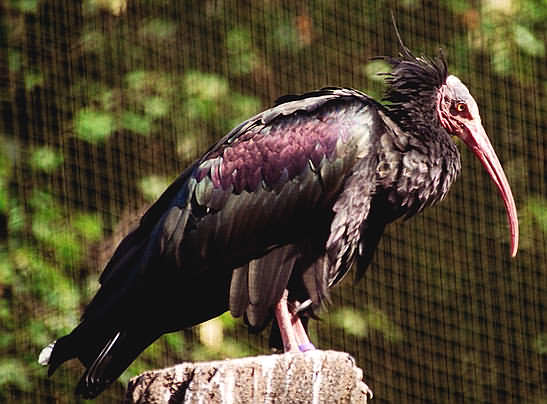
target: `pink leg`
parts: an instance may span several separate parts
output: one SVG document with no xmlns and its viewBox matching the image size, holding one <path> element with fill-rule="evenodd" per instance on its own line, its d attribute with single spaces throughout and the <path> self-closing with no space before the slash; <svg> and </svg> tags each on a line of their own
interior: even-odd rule
<svg viewBox="0 0 547 404">
<path fill-rule="evenodd" d="M 279 328 L 285 352 L 302 352 L 315 349 L 308 337 L 299 316 L 295 314 L 289 309 L 288 296 L 288 291 L 285 290 L 280 300 L 275 307 L 275 315 Z"/>
<path fill-rule="evenodd" d="M 294 332 L 295 332 L 299 350 L 303 352 L 316 349 L 311 342 L 308 337 L 304 327 L 298 314 L 293 316 L 292 324 Z"/>
<path fill-rule="evenodd" d="M 298 343 L 295 332 L 292 326 L 292 315 L 289 311 L 288 306 L 288 292 L 289 291 L 285 290 L 280 300 L 275 307 L 275 316 L 279 327 L 282 340 L 283 344 L 284 352 L 298 352 Z"/>
</svg>

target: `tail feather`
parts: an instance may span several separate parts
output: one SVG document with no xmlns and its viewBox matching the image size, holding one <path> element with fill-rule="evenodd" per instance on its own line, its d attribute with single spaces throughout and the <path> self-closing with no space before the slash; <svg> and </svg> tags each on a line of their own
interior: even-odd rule
<svg viewBox="0 0 547 404">
<path fill-rule="evenodd" d="M 38 363 L 43 366 L 47 366 L 50 364 L 52 352 L 56 343 L 56 340 L 55 340 L 41 350 L 40 355 L 39 353 Z"/>
<path fill-rule="evenodd" d="M 70 335 L 68 335 L 50 343 L 50 344 L 43 348 L 39 355 L 38 363 L 43 366 L 48 366 L 48 376 L 51 376 L 62 363 L 76 356 L 72 347 Z"/>
<path fill-rule="evenodd" d="M 140 353 L 159 336 L 155 336 L 143 335 L 142 330 L 140 333 L 123 331 L 117 333 L 110 338 L 99 353 L 96 358 L 87 368 L 85 372 L 82 376 L 76 388 L 76 394 L 88 399 L 94 398 L 102 392 L 124 372 Z"/>
<path fill-rule="evenodd" d="M 99 327 L 86 327 L 85 321 L 71 333 L 51 343 L 42 349 L 37 362 L 44 366 L 48 366 L 48 376 L 52 375 L 63 362 L 76 358 L 87 368 L 76 388 L 76 393 L 86 398 L 94 398 L 103 391 L 123 373 L 140 353 L 160 335 L 152 336 L 141 331 L 110 331 L 110 335 L 104 335 L 105 329 L 100 333 L 96 332 Z"/>
</svg>

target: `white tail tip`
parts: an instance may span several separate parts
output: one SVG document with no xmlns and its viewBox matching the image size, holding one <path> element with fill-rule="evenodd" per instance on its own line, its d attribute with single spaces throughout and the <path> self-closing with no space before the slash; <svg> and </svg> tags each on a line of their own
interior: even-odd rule
<svg viewBox="0 0 547 404">
<path fill-rule="evenodd" d="M 48 345 L 44 348 L 42 350 L 39 355 L 38 362 L 39 364 L 43 366 L 47 366 L 49 363 L 52 351 L 56 341 L 53 341 Z"/>
</svg>

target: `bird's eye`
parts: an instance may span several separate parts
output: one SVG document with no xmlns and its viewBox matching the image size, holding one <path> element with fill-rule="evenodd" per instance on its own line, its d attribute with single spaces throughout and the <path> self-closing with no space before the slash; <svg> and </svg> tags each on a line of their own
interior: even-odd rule
<svg viewBox="0 0 547 404">
<path fill-rule="evenodd" d="M 465 111 L 467 107 L 465 103 L 457 103 L 456 106 L 456 110 L 459 112 L 463 112 Z"/>
</svg>

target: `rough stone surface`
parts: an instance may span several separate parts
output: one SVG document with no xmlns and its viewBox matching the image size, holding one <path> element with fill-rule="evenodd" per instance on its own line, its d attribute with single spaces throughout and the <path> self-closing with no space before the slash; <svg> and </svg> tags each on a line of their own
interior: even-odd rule
<svg viewBox="0 0 547 404">
<path fill-rule="evenodd" d="M 184 363 L 168 368 L 145 372 L 129 381 L 125 404 L 138 404 L 223 403 L 237 404 L 244 403 L 365 403 L 373 394 L 362 379 L 362 370 L 356 366 L 353 358 L 348 354 L 343 352 L 314 350 L 303 353 L 289 353 L 201 363 Z"/>
</svg>

